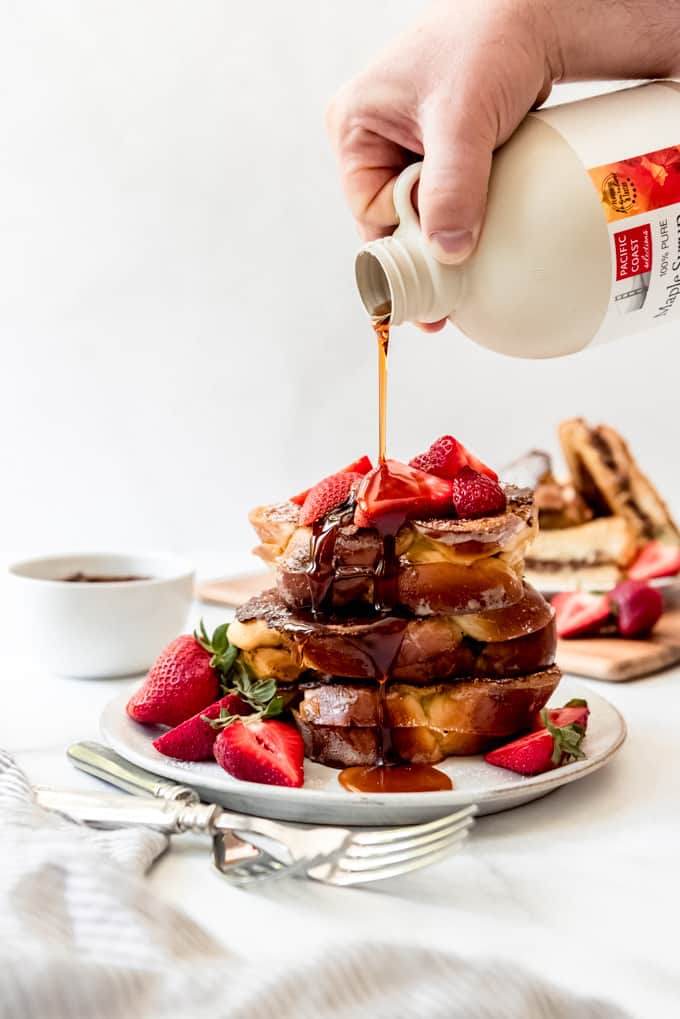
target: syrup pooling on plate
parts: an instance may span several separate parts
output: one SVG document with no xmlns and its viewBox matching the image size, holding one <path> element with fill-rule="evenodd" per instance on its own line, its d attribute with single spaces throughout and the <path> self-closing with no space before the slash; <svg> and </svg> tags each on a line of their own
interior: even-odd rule
<svg viewBox="0 0 680 1019">
<path fill-rule="evenodd" d="M 339 776 L 340 783 L 350 792 L 378 793 L 393 793 L 439 791 L 453 790 L 454 786 L 451 780 L 446 774 L 430 765 L 409 764 L 409 765 L 354 767 L 344 769 Z"/>
</svg>

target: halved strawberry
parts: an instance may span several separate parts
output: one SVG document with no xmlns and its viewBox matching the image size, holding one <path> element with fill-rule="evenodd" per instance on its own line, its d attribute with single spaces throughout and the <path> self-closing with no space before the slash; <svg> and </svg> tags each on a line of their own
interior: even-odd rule
<svg viewBox="0 0 680 1019">
<path fill-rule="evenodd" d="M 552 604 L 555 609 L 557 636 L 562 637 L 575 636 L 595 631 L 610 615 L 611 607 L 606 595 L 598 595 L 587 592 L 576 591 L 564 593 L 552 599 Z"/>
<path fill-rule="evenodd" d="M 234 777 L 246 781 L 294 787 L 302 787 L 304 778 L 303 773 L 304 748 L 302 738 L 297 730 L 290 725 L 277 721 L 261 721 L 247 724 L 237 719 L 219 733 L 214 745 L 214 753 L 217 763 Z"/>
<path fill-rule="evenodd" d="M 310 490 L 300 510 L 299 521 L 302 525 L 309 525 L 320 519 L 332 510 L 346 502 L 354 486 L 362 477 L 357 473 L 339 473 L 325 478 Z"/>
<path fill-rule="evenodd" d="M 389 530 L 396 530 L 405 520 L 419 517 L 450 516 L 452 507 L 452 482 L 393 460 L 387 460 L 361 479 L 356 494 L 355 524 L 360 527 L 369 527 L 379 524 Z"/>
<path fill-rule="evenodd" d="M 584 757 L 581 745 L 586 731 L 579 724 L 571 724 L 556 726 L 552 724 L 546 711 L 541 712 L 544 727 L 486 754 L 484 759 L 489 763 L 525 775 L 533 775 L 542 773 Z"/>
<path fill-rule="evenodd" d="M 368 473 L 372 468 L 371 460 L 368 456 L 364 455 L 336 472 L 336 474 L 358 474 L 362 476 Z M 290 498 L 290 501 L 302 506 L 310 492 L 311 487 Z"/>
<path fill-rule="evenodd" d="M 462 468 L 467 466 L 497 482 L 498 476 L 494 471 L 473 455 L 454 437 L 449 435 L 444 435 L 439 438 L 431 445 L 427 451 L 411 459 L 408 465 L 443 478 L 452 480 L 458 475 Z"/>
<path fill-rule="evenodd" d="M 162 754 L 184 761 L 212 760 L 213 756 L 213 747 L 219 731 L 204 719 L 217 719 L 223 711 L 230 715 L 250 715 L 253 709 L 236 694 L 230 693 L 190 718 L 164 733 L 153 742 L 153 746 Z"/>
<path fill-rule="evenodd" d="M 618 583 L 608 596 L 617 618 L 617 627 L 621 635 L 633 637 L 650 631 L 663 613 L 664 609 L 662 596 L 660 592 L 643 581 L 628 580 Z"/>
<path fill-rule="evenodd" d="M 498 482 L 474 470 L 468 466 L 464 466 L 453 480 L 452 500 L 457 514 L 460 518 L 477 518 L 497 514 L 505 510 L 507 503 L 506 497 Z"/>
<path fill-rule="evenodd" d="M 590 712 L 587 701 L 580 699 L 572 699 L 560 708 L 545 709 L 548 719 L 553 726 L 558 727 L 573 724 L 579 725 L 586 731 Z M 542 716 L 544 712 L 538 712 L 532 722 L 532 731 L 538 731 L 546 727 Z"/>
<path fill-rule="evenodd" d="M 632 565 L 627 572 L 630 579 L 642 581 L 667 576 L 672 576 L 680 572 L 680 550 L 677 546 L 665 544 L 658 541 L 651 541 L 645 545 Z"/>
</svg>

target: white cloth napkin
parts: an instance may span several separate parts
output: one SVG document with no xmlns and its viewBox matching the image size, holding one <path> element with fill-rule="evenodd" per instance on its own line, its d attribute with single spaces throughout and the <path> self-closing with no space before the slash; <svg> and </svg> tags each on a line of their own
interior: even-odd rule
<svg viewBox="0 0 680 1019">
<path fill-rule="evenodd" d="M 187 917 L 161 901 L 146 886 L 142 875 L 168 846 L 166 837 L 150 830 L 96 831 L 66 820 L 35 805 L 29 783 L 8 754 L 0 750 L 0 1019 L 227 1019 L 347 1019 L 369 1016 L 375 1019 L 569 1019 L 626 1019 L 622 1011 L 606 1003 L 569 994 L 507 963 L 492 959 L 479 963 L 422 948 L 404 949 L 368 940 L 351 946 L 341 953 L 320 953 L 300 960 L 299 965 L 254 964 L 252 946 L 243 946 L 243 954 L 231 953 Z"/>
</svg>

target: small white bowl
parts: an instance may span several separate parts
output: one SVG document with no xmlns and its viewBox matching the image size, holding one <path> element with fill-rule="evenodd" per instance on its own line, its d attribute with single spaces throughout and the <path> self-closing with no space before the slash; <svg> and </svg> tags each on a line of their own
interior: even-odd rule
<svg viewBox="0 0 680 1019">
<path fill-rule="evenodd" d="M 23 560 L 9 567 L 12 600 L 16 618 L 16 632 L 26 654 L 51 672 L 71 677 L 104 678 L 138 674 L 147 670 L 162 649 L 184 629 L 192 599 L 194 572 L 190 564 L 182 559 L 149 555 L 95 554 L 75 554 Z M 136 577 L 145 579 L 97 582 L 65 580 L 78 572 L 89 576 Z"/>
</svg>

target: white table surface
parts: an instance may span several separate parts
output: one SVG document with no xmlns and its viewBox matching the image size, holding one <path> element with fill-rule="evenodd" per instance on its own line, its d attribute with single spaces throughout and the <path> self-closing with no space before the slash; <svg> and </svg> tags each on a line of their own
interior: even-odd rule
<svg viewBox="0 0 680 1019">
<path fill-rule="evenodd" d="M 678 873 L 680 866 L 680 669 L 626 684 L 589 683 L 623 712 L 629 727 L 628 741 L 613 761 L 601 771 L 529 805 L 480 820 L 464 853 L 420 873 L 358 890 L 336 889 L 298 880 L 275 883 L 254 891 L 236 890 L 212 871 L 205 840 L 182 835 L 148 876 L 159 895 L 187 912 L 235 951 L 277 956 L 305 951 L 305 946 L 327 942 L 331 951 L 371 932 L 377 941 L 427 944 L 465 955 L 508 957 L 569 987 L 611 999 L 643 1019 L 677 1014 L 680 1000 L 680 955 L 676 933 L 680 899 Z M 98 737 L 98 717 L 105 703 L 122 689 L 134 687 L 138 680 L 88 681 L 52 677 L 46 669 L 3 652 L 0 745 L 11 751 L 33 782 L 76 788 L 102 788 L 97 781 L 72 769 L 63 752 L 71 741 Z M 195 607 L 192 622 L 202 612 L 209 626 L 226 617 L 220 610 Z"/>
</svg>

